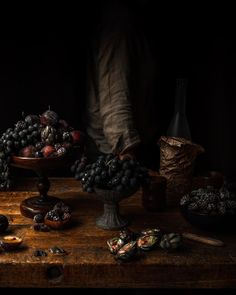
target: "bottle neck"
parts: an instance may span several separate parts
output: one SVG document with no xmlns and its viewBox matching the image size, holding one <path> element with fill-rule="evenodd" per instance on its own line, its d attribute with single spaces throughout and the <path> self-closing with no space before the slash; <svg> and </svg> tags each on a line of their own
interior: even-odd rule
<svg viewBox="0 0 236 295">
<path fill-rule="evenodd" d="M 185 114 L 186 112 L 186 97 L 187 83 L 187 79 L 177 79 L 176 91 L 175 102 L 175 112 L 180 112 L 178 113 Z"/>
</svg>

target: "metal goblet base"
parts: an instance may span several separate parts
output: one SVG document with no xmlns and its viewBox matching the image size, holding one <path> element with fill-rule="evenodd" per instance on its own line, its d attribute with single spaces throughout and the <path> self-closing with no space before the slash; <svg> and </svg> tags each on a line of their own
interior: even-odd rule
<svg viewBox="0 0 236 295">
<path fill-rule="evenodd" d="M 26 199 L 21 202 L 20 207 L 21 214 L 26 217 L 31 218 L 35 218 L 33 217 L 37 214 L 42 214 L 43 216 L 55 206 L 55 204 L 59 202 L 60 200 L 59 198 L 47 196 L 46 198 L 43 198 L 39 196 L 34 196 L 36 197 L 31 197 Z"/>
<path fill-rule="evenodd" d="M 112 230 L 117 230 L 125 227 L 128 225 L 128 221 L 122 217 L 119 213 L 119 204 L 104 204 L 104 212 L 102 216 L 96 219 L 96 225 L 101 228 L 103 229 Z"/>
</svg>

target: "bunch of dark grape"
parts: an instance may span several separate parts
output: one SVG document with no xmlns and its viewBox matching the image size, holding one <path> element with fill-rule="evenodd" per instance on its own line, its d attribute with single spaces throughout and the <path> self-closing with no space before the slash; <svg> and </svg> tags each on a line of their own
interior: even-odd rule
<svg viewBox="0 0 236 295">
<path fill-rule="evenodd" d="M 223 186 L 220 190 L 210 187 L 197 189 L 192 191 L 191 193 L 187 194 L 181 198 L 180 202 L 180 206 L 187 208 L 188 210 L 206 214 L 211 215 L 231 215 L 235 214 L 236 210 L 236 198 L 234 194 L 230 193 L 226 186 Z"/>
<path fill-rule="evenodd" d="M 115 190 L 113 191 L 121 192 L 136 188 L 145 183 L 149 182 L 149 177 L 148 170 L 140 165 L 139 162 L 133 159 L 120 160 L 118 157 L 112 154 L 105 155 L 100 155 L 94 163 L 87 164 L 87 157 L 82 157 L 80 161 L 76 161 L 71 168 L 72 173 L 74 173 L 76 179 L 81 181 L 83 190 L 90 193 L 94 191 L 95 186 L 106 189 Z"/>
<path fill-rule="evenodd" d="M 21 149 L 27 146 L 34 144 L 38 142 L 40 137 L 40 130 L 39 132 L 40 125 L 38 116 L 29 115 L 23 120 L 17 122 L 14 128 L 8 128 L 2 135 L 0 139 L 0 190 L 6 190 L 11 188 L 12 182 L 10 178 L 9 165 L 10 159 L 12 154 L 16 154 Z"/>
</svg>

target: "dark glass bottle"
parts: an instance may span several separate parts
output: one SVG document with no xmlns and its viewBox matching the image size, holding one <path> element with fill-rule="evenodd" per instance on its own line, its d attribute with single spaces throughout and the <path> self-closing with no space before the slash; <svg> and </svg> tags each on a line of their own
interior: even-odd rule
<svg viewBox="0 0 236 295">
<path fill-rule="evenodd" d="M 176 86 L 175 107 L 175 112 L 167 131 L 167 136 L 175 137 L 179 137 L 191 140 L 191 135 L 189 126 L 186 115 L 186 102 L 187 82 L 188 82 L 186 78 L 178 78 L 176 81 Z"/>
</svg>

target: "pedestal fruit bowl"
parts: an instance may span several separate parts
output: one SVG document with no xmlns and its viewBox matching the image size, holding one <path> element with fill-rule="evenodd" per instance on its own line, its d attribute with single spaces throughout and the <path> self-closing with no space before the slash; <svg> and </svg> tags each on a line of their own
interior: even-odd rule
<svg viewBox="0 0 236 295">
<path fill-rule="evenodd" d="M 95 192 L 94 196 L 104 203 L 103 215 L 96 219 L 96 225 L 101 228 L 112 230 L 119 229 L 126 226 L 128 222 L 119 213 L 119 204 L 121 200 L 129 197 L 135 193 L 139 188 L 142 185 L 149 181 L 149 175 L 147 169 L 141 167 L 137 160 L 129 159 L 121 160 L 118 156 L 110 154 L 99 156 L 95 162 L 86 164 L 87 158 L 82 156 L 81 161 L 76 162 L 72 167 L 72 172 L 75 173 L 75 178 L 81 181 L 82 187 L 85 192 L 91 193 Z"/>
<path fill-rule="evenodd" d="M 133 195 L 137 190 L 137 188 L 135 189 L 131 189 L 126 191 L 120 192 L 115 191 L 106 189 L 103 189 L 96 187 L 94 189 L 96 193 L 97 198 L 103 202 L 104 204 L 104 211 L 102 215 L 96 219 L 96 225 L 101 228 L 110 230 L 114 230 L 122 228 L 127 226 L 128 224 L 128 220 L 126 220 L 121 214 L 120 216 L 119 207 L 119 203 L 120 201 Z"/>
<path fill-rule="evenodd" d="M 66 168 L 66 166 L 70 166 L 75 159 L 79 159 L 80 155 L 83 151 L 83 134 L 69 125 L 66 121 L 61 119 L 58 114 L 49 109 L 41 115 L 31 115 L 23 116 L 12 128 L 8 128 L 0 137 L 0 190 L 9 190 L 12 188 L 13 180 L 11 177 L 10 168 L 12 166 L 24 169 L 33 170 L 38 176 L 38 186 L 39 196 L 28 198 L 21 203 L 20 207 L 22 215 L 33 218 L 35 214 L 44 214 L 53 207 L 58 200 L 56 197 L 51 197 L 47 194 L 50 187 L 50 183 L 48 177 L 50 171 L 60 168 Z"/>
<path fill-rule="evenodd" d="M 37 189 L 39 193 L 37 196 L 30 197 L 22 201 L 20 205 L 21 214 L 27 217 L 32 218 L 37 214 L 45 215 L 48 211 L 52 209 L 54 205 L 60 201 L 60 199 L 54 196 L 49 196 L 48 192 L 50 188 L 50 182 L 48 178 L 49 173 L 53 170 L 60 168 L 65 168 L 71 164 L 74 160 L 74 156 L 72 152 L 61 156 L 49 158 L 31 158 L 16 156 L 12 156 L 11 165 L 18 168 L 32 170 L 37 174 L 38 178 Z"/>
</svg>

